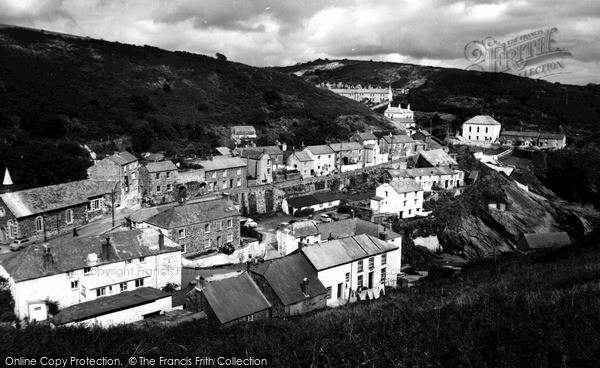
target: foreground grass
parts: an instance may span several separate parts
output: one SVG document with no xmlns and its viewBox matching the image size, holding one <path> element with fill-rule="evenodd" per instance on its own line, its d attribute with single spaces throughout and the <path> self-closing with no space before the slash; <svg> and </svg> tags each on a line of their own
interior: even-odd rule
<svg viewBox="0 0 600 368">
<path fill-rule="evenodd" d="M 597 366 L 600 358 L 600 250 L 595 248 L 565 250 L 527 257 L 515 255 L 494 261 L 473 265 L 457 277 L 443 280 L 432 280 L 410 291 L 391 293 L 383 300 L 355 305 L 351 307 L 324 311 L 292 320 L 272 320 L 240 325 L 222 329 L 202 323 L 192 323 L 173 328 L 154 328 L 142 331 L 119 326 L 108 330 L 76 328 L 53 329 L 43 326 L 34 326 L 19 330 L 3 329 L 0 336 L 0 354 L 6 356 L 120 356 L 143 355 L 182 356 L 227 356 L 268 358 L 270 366 L 283 367 L 357 367 L 578 367 Z"/>
</svg>

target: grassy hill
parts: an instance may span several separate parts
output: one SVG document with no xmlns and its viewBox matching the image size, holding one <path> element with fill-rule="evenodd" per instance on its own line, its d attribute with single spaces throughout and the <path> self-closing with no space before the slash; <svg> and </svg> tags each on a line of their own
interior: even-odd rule
<svg viewBox="0 0 600 368">
<path fill-rule="evenodd" d="M 486 73 L 444 68 L 384 62 L 349 60 L 319 60 L 275 69 L 296 75 L 312 83 L 327 82 L 340 82 L 353 84 L 386 86 L 390 83 L 393 88 L 410 88 L 408 96 L 397 96 L 398 102 L 410 103 L 412 109 L 427 114 L 417 114 L 420 123 L 429 126 L 429 120 L 433 118 L 433 125 L 448 124 L 451 132 L 457 130 L 464 120 L 478 114 L 491 114 L 507 128 L 512 129 L 558 131 L 562 128 L 569 135 L 585 135 L 598 131 L 600 122 L 600 86 L 593 84 L 582 86 L 565 85 L 500 73 Z M 453 119 L 438 119 L 433 113 L 454 115 Z"/>
<path fill-rule="evenodd" d="M 86 173 L 77 165 L 73 166 L 73 173 L 56 175 L 45 168 L 59 169 L 52 162 L 77 161 L 86 155 L 71 143 L 68 157 L 56 156 L 33 171 L 24 166 L 41 157 L 21 152 L 23 147 L 57 144 L 61 142 L 93 142 L 95 149 L 108 151 L 130 145 L 135 153 L 147 150 L 162 150 L 170 154 L 207 154 L 212 147 L 229 143 L 230 126 L 250 124 L 256 127 L 262 144 L 273 144 L 277 138 L 293 145 L 324 143 L 324 139 L 347 138 L 357 129 L 390 127 L 383 117 L 361 104 L 316 88 L 300 79 L 280 72 L 248 66 L 211 57 L 183 52 L 171 52 L 148 46 L 141 47 L 99 40 L 66 36 L 19 28 L 1 28 L 0 33 L 0 147 L 0 167 L 10 166 L 15 182 L 31 184 L 48 184 L 57 180 L 73 180 Z M 41 170 L 48 180 L 37 180 Z"/>
</svg>

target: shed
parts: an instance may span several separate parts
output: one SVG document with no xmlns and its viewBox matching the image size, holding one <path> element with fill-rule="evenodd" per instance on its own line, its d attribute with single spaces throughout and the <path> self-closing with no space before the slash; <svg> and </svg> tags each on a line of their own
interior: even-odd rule
<svg viewBox="0 0 600 368">
<path fill-rule="evenodd" d="M 545 233 L 539 233 L 525 234 L 518 240 L 516 245 L 518 250 L 523 251 L 527 251 L 545 249 L 558 248 L 571 245 L 572 243 L 570 238 L 566 232 L 549 232 Z"/>
</svg>

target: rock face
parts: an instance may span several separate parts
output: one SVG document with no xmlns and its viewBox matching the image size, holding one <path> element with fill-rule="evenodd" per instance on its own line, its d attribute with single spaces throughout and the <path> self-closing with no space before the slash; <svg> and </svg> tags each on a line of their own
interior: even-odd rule
<svg viewBox="0 0 600 368">
<path fill-rule="evenodd" d="M 459 254 L 471 260 L 492 256 L 495 253 L 514 251 L 517 240 L 525 233 L 566 231 L 574 239 L 578 239 L 590 232 L 591 228 L 587 220 L 580 215 L 580 207 L 566 204 L 556 198 L 546 198 L 519 188 L 513 180 L 495 172 L 490 172 L 472 186 L 466 188 L 463 196 L 444 204 L 440 210 L 441 214 L 438 218 L 443 227 L 438 236 L 445 252 Z"/>
</svg>

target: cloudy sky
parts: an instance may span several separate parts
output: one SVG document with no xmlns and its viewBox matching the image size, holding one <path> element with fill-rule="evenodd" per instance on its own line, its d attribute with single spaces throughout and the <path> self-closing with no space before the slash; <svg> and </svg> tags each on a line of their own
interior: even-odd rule
<svg viewBox="0 0 600 368">
<path fill-rule="evenodd" d="M 320 58 L 349 58 L 381 60 L 450 67 L 465 68 L 471 64 L 465 59 L 464 48 L 469 42 L 491 37 L 501 42 L 539 29 L 558 28 L 555 38 L 557 46 L 572 53 L 572 57 L 565 59 L 565 73 L 552 76 L 546 80 L 575 84 L 600 83 L 600 0 L 581 0 L 574 2 L 559 0 L 382 0 L 370 1 L 348 0 L 107 0 L 0 0 L 0 23 L 25 26 L 141 45 L 147 44 L 170 50 L 181 50 L 210 55 L 220 52 L 233 60 L 256 66 L 288 65 Z"/>
</svg>

